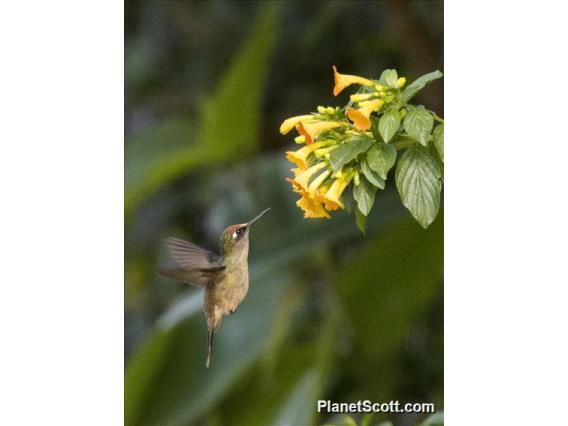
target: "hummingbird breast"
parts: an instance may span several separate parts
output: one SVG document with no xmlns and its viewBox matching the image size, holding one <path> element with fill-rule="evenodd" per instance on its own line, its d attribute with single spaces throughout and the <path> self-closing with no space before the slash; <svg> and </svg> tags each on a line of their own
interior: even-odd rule
<svg viewBox="0 0 568 426">
<path fill-rule="evenodd" d="M 205 294 L 205 314 L 210 328 L 216 329 L 220 324 L 223 316 L 235 311 L 247 295 L 249 282 L 248 275 L 248 263 L 244 262 L 240 265 L 228 264 L 222 278 L 212 286 L 207 288 Z"/>
</svg>

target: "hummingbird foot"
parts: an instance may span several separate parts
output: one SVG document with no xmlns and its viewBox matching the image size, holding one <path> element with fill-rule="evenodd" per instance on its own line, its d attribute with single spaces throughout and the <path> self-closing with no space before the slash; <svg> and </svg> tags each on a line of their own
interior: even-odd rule
<svg viewBox="0 0 568 426">
<path fill-rule="evenodd" d="M 230 314 L 232 315 L 236 313 L 237 312 L 237 308 L 230 310 Z"/>
</svg>

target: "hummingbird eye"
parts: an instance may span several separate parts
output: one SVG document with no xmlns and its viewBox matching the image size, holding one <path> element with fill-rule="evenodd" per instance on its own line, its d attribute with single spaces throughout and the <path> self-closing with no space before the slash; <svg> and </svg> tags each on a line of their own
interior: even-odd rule
<svg viewBox="0 0 568 426">
<path fill-rule="evenodd" d="M 233 234 L 233 239 L 237 239 L 242 235 L 245 228 L 244 227 L 236 230 Z"/>
</svg>

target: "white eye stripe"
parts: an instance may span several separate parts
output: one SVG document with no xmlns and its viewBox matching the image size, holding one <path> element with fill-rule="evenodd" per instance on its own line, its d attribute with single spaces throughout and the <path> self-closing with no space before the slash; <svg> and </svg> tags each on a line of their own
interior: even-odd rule
<svg viewBox="0 0 568 426">
<path fill-rule="evenodd" d="M 236 231 L 235 231 L 232 236 L 234 240 L 235 239 L 236 239 L 238 235 Z"/>
</svg>

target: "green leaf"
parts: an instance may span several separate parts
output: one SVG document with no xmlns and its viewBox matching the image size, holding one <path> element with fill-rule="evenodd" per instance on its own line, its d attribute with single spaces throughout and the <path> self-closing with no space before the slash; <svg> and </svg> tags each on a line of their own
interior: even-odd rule
<svg viewBox="0 0 568 426">
<path fill-rule="evenodd" d="M 354 185 L 353 192 L 354 199 L 357 201 L 358 210 L 364 215 L 367 216 L 371 210 L 374 202 L 375 195 L 377 188 L 368 181 L 362 176 L 360 178 L 359 185 Z"/>
<path fill-rule="evenodd" d="M 264 349 L 265 340 L 276 317 L 274 306 L 278 305 L 291 281 L 291 277 L 284 270 L 275 277 L 274 287 L 251 286 L 246 302 L 239 307 L 239 312 L 221 327 L 216 334 L 213 359 L 209 369 L 204 368 L 206 329 L 201 309 L 179 322 L 167 321 L 167 330 L 157 328 L 129 362 L 125 375 L 125 425 L 156 424 L 168 425 L 193 423 L 217 402 L 258 358 Z M 259 284 L 268 278 L 264 276 L 253 278 Z"/>
<path fill-rule="evenodd" d="M 371 121 L 371 131 L 374 139 L 378 142 L 384 142 L 384 141 L 379 131 L 379 119 L 380 118 L 373 115 L 370 117 Z"/>
<path fill-rule="evenodd" d="M 349 366 L 357 371 L 360 380 L 370 377 L 382 377 L 369 383 L 368 392 L 379 393 L 390 390 L 389 383 L 400 381 L 400 370 L 384 366 L 400 362 L 400 350 L 404 351 L 413 330 L 420 329 L 423 316 L 431 309 L 432 303 L 443 291 L 443 263 L 444 257 L 443 220 L 437 221 L 425 232 L 409 218 L 385 228 L 376 239 L 369 240 L 351 260 L 342 265 L 338 273 L 337 289 L 339 300 L 345 311 L 353 333 L 353 349 L 357 357 L 357 365 Z"/>
<path fill-rule="evenodd" d="M 419 141 L 423 146 L 427 146 L 429 137 L 433 127 L 433 116 L 421 106 L 417 108 L 414 107 L 410 108 L 403 121 L 406 132 L 412 137 Z"/>
<path fill-rule="evenodd" d="M 271 4 L 260 8 L 247 36 L 223 75 L 208 103 L 204 106 L 202 126 L 196 125 L 194 117 L 183 116 L 167 118 L 148 132 L 134 135 L 126 140 L 125 157 L 125 215 L 128 219 L 137 206 L 162 186 L 198 169 L 241 159 L 255 150 L 259 142 L 259 129 L 262 118 L 261 101 L 278 27 L 278 8 Z M 196 129 L 202 127 L 202 132 L 198 133 Z"/>
<path fill-rule="evenodd" d="M 397 152 L 395 147 L 391 145 L 383 143 L 379 143 L 374 145 L 368 152 L 366 157 L 369 167 L 378 174 L 383 179 L 387 179 L 388 171 L 392 168 L 395 163 L 397 155 Z"/>
<path fill-rule="evenodd" d="M 318 375 L 316 369 L 309 369 L 303 376 L 296 385 L 292 391 L 273 424 L 276 425 L 293 425 L 310 424 L 313 413 L 313 406 L 316 401 L 314 401 L 315 397 L 318 393 Z"/>
<path fill-rule="evenodd" d="M 355 210 L 355 214 L 356 224 L 358 228 L 364 236 L 366 233 L 366 217 L 356 206 Z"/>
<path fill-rule="evenodd" d="M 371 422 L 373 418 L 373 413 L 366 413 L 361 420 L 361 425 L 359 426 L 371 426 Z"/>
<path fill-rule="evenodd" d="M 439 412 L 432 414 L 426 418 L 423 422 L 418 425 L 421 426 L 443 426 L 444 424 L 444 412 L 442 411 L 443 412 Z"/>
<path fill-rule="evenodd" d="M 437 215 L 440 203 L 441 181 L 441 172 L 435 160 L 426 149 L 420 146 L 416 146 L 405 150 L 398 163 L 396 173 L 396 184 L 404 206 L 408 209 L 416 220 L 420 223 L 422 227 L 426 228 L 433 222 Z"/>
<path fill-rule="evenodd" d="M 397 71 L 393 69 L 387 69 L 382 72 L 379 80 L 381 84 L 394 88 L 398 79 Z"/>
<path fill-rule="evenodd" d="M 394 136 L 398 129 L 400 125 L 401 121 L 401 115 L 396 108 L 389 108 L 381 117 L 379 121 L 379 131 L 384 141 L 388 143 L 390 139 Z"/>
<path fill-rule="evenodd" d="M 360 154 L 365 152 L 373 145 L 374 140 L 367 136 L 363 135 L 361 136 L 355 136 L 350 138 L 342 144 L 336 149 L 331 152 L 329 160 L 333 170 L 336 171 L 340 170 L 344 165 L 355 158 Z"/>
<path fill-rule="evenodd" d="M 440 124 L 434 129 L 433 134 L 433 139 L 434 145 L 439 155 L 442 162 L 444 161 L 444 123 Z"/>
<path fill-rule="evenodd" d="M 251 32 L 221 82 L 214 96 L 206 106 L 203 127 L 203 142 L 209 144 L 213 150 L 226 151 L 226 146 L 232 146 L 231 150 L 243 156 L 257 146 L 260 139 L 259 127 L 262 119 L 261 100 L 264 89 L 264 82 L 268 74 L 269 60 L 275 40 L 278 16 L 278 9 L 270 5 L 265 5 L 260 10 L 255 22 L 250 25 Z"/>
<path fill-rule="evenodd" d="M 401 94 L 401 99 L 406 103 L 428 84 L 437 79 L 441 78 L 444 74 L 437 70 L 436 71 L 426 74 L 420 77 L 412 83 L 405 88 Z"/>
<path fill-rule="evenodd" d="M 360 169 L 363 174 L 367 179 L 370 182 L 377 187 L 381 189 L 385 189 L 385 180 L 377 173 L 371 169 L 366 158 L 362 159 L 360 164 L 361 168 Z"/>
</svg>

